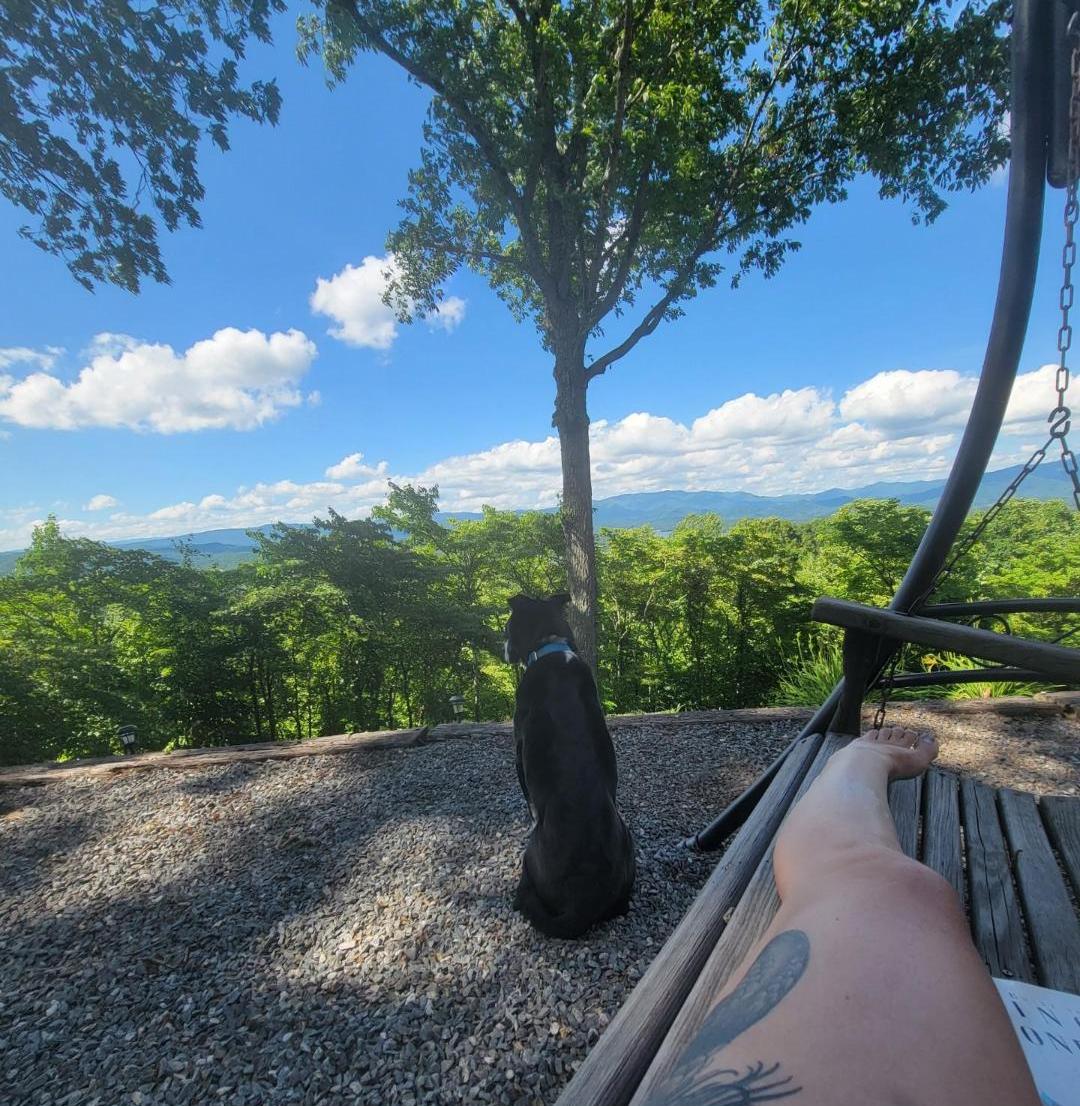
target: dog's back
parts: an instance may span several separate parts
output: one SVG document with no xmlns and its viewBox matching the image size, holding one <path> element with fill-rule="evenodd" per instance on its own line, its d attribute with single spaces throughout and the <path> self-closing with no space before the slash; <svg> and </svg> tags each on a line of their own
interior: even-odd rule
<svg viewBox="0 0 1080 1106">
<path fill-rule="evenodd" d="M 635 872 L 633 840 L 615 805 L 617 774 L 615 754 L 589 667 L 571 651 L 558 651 L 534 660 L 527 668 L 517 691 L 515 727 L 519 776 L 534 819 L 524 859 L 515 905 L 543 932 L 551 936 L 574 937 L 602 921 L 627 911 Z"/>
</svg>

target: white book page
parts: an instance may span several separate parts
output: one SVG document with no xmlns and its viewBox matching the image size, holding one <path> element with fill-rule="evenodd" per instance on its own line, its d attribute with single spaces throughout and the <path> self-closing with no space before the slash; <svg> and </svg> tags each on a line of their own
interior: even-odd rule
<svg viewBox="0 0 1080 1106">
<path fill-rule="evenodd" d="M 994 978 L 997 987 L 1026 1057 L 1044 1106 L 1080 1106 L 1080 996 L 1052 990 L 1021 982 Z"/>
</svg>

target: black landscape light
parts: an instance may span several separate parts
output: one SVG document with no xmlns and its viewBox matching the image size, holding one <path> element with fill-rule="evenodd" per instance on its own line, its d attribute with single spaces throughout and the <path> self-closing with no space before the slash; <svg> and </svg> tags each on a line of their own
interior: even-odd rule
<svg viewBox="0 0 1080 1106">
<path fill-rule="evenodd" d="M 117 735 L 123 747 L 123 751 L 125 755 L 133 753 L 135 750 L 137 729 L 134 725 L 123 725 L 118 728 Z"/>
<path fill-rule="evenodd" d="M 459 695 L 453 695 L 448 699 L 452 709 L 455 721 L 460 721 L 463 717 L 465 713 L 465 701 L 463 696 Z"/>
</svg>

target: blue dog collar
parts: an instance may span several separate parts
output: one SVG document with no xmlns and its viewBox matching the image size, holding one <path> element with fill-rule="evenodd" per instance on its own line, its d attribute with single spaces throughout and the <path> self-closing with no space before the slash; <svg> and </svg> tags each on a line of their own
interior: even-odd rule
<svg viewBox="0 0 1080 1106">
<path fill-rule="evenodd" d="M 551 642 L 528 654 L 526 662 L 526 668 L 535 661 L 545 656 L 559 652 L 575 655 L 573 650 L 566 640 Z"/>
</svg>

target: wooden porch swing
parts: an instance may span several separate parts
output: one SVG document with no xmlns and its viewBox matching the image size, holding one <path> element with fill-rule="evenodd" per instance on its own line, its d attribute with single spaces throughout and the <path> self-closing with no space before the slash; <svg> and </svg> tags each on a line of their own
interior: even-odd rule
<svg viewBox="0 0 1080 1106">
<path fill-rule="evenodd" d="M 880 724 L 891 687 L 966 680 L 1026 680 L 1080 687 L 1080 650 L 951 622 L 1037 611 L 1080 614 L 1080 598 L 1028 599 L 927 605 L 935 589 L 1052 447 L 1058 449 L 1080 510 L 1080 476 L 1067 440 L 1071 415 L 1066 403 L 1074 265 L 1080 148 L 1080 0 L 1016 0 L 1012 36 L 1011 159 L 1001 273 L 987 351 L 973 406 L 949 479 L 923 539 L 888 611 L 823 597 L 814 604 L 813 618 L 844 628 L 844 678 L 785 752 L 744 794 L 686 844 L 708 851 L 735 835 L 696 900 L 558 1100 L 559 1106 L 627 1106 L 668 1073 L 702 1024 L 715 996 L 766 928 L 780 904 L 772 877 L 772 841 L 788 809 L 809 786 L 833 752 L 859 733 L 863 696 L 874 686 L 881 687 Z M 969 914 L 974 942 L 992 974 L 1080 994 L 1080 798 L 1035 796 L 1008 789 L 997 789 L 932 768 L 923 778 L 891 784 L 889 799 L 903 851 L 936 870 L 954 886 Z M 1049 415 L 1050 436 L 962 544 L 953 548 L 984 474 L 1003 421 L 1026 333 L 1035 279 L 1046 182 L 1067 192 L 1057 405 Z M 916 643 L 996 663 L 971 673 L 895 674 L 903 643 Z"/>
</svg>

